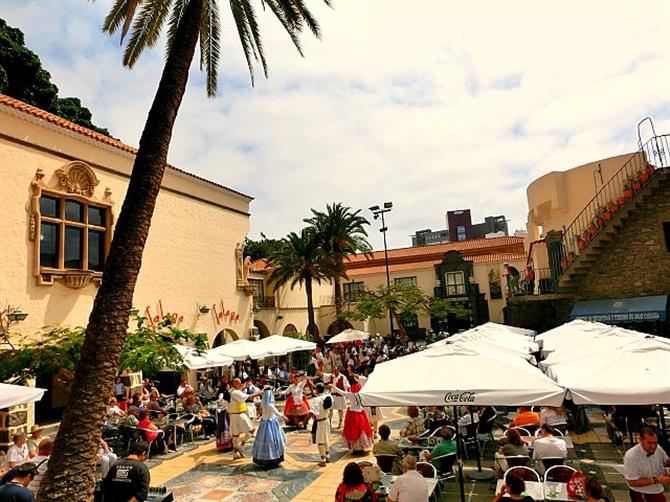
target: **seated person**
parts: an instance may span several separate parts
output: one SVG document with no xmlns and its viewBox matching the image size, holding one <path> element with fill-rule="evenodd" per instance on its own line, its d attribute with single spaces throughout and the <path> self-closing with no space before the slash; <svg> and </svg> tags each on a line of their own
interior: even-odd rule
<svg viewBox="0 0 670 502">
<path fill-rule="evenodd" d="M 106 441 L 101 438 L 100 440 L 98 452 L 96 456 L 96 467 L 99 467 L 102 480 L 106 477 L 111 467 L 113 467 L 118 459 L 116 454 L 111 450 Z"/>
<path fill-rule="evenodd" d="M 111 397 L 109 401 L 107 409 L 107 413 L 108 417 L 115 416 L 125 416 L 126 412 L 119 407 L 116 397 Z"/>
<path fill-rule="evenodd" d="M 494 496 L 493 502 L 498 502 L 507 495 L 509 499 L 525 502 L 534 502 L 533 498 L 529 496 L 524 496 L 522 495 L 525 490 L 525 481 L 519 477 L 512 474 L 509 474 L 506 478 L 501 490 L 501 491 Z"/>
<path fill-rule="evenodd" d="M 402 460 L 403 452 L 396 442 L 389 440 L 391 430 L 385 423 L 379 427 L 379 431 L 380 440 L 375 443 L 373 447 L 373 455 L 395 455 L 391 474 L 396 475 L 402 474 Z"/>
<path fill-rule="evenodd" d="M 604 490 L 602 485 L 596 478 L 592 477 L 587 477 L 584 483 L 584 487 L 586 496 L 586 502 L 610 502 L 608 498 L 604 494 Z"/>
<path fill-rule="evenodd" d="M 335 502 L 345 502 L 355 500 L 358 502 L 374 502 L 376 499 L 376 495 L 373 489 L 370 485 L 365 483 L 363 473 L 360 466 L 355 462 L 350 462 L 344 469 L 342 482 L 337 486 L 335 497 Z"/>
<path fill-rule="evenodd" d="M 149 394 L 149 402 L 145 405 L 145 409 L 151 411 L 156 411 L 162 414 L 166 414 L 166 412 L 160 405 L 158 401 L 161 396 L 156 388 L 152 388 Z"/>
<path fill-rule="evenodd" d="M 519 407 L 516 417 L 510 422 L 510 427 L 518 427 L 529 428 L 531 433 L 539 426 L 540 419 L 539 414 L 532 411 L 530 407 Z"/>
<path fill-rule="evenodd" d="M 138 423 L 138 414 L 139 412 L 137 406 L 129 406 L 127 413 L 123 420 L 122 425 L 129 427 L 137 427 Z"/>
<path fill-rule="evenodd" d="M 432 452 L 427 450 L 422 452 L 423 457 L 425 460 L 431 462 L 440 472 L 441 464 L 441 460 L 436 457 L 441 457 L 449 454 L 456 453 L 456 442 L 453 438 L 454 432 L 451 428 L 445 426 L 440 429 L 440 435 L 442 439 L 441 443 L 440 443 L 433 448 Z"/>
<path fill-rule="evenodd" d="M 405 437 L 415 443 L 420 435 L 425 432 L 425 429 L 423 421 L 419 416 L 419 408 L 415 406 L 408 406 L 407 413 L 410 417 L 404 428 L 400 432 L 400 436 Z"/>
<path fill-rule="evenodd" d="M 443 407 L 437 406 L 433 406 L 429 408 L 426 418 L 425 423 L 425 428 L 432 432 L 444 425 L 448 425 L 449 421 Z"/>
<path fill-rule="evenodd" d="M 413 455 L 408 455 L 404 458 L 403 465 L 404 474 L 398 477 L 392 485 L 388 495 L 389 502 L 428 502 L 429 499 L 426 480 L 416 469 L 416 459 Z"/>
<path fill-rule="evenodd" d="M 207 437 L 213 434 L 216 428 L 216 423 L 207 410 L 192 393 L 184 400 L 184 413 L 190 413 L 195 415 L 194 425 L 201 425 L 202 427 L 203 434 Z"/>
<path fill-rule="evenodd" d="M 509 429 L 506 433 L 507 442 L 497 451 L 495 455 L 499 468 L 496 469 L 498 475 L 502 478 L 502 474 L 509 468 L 508 462 L 502 457 L 523 456 L 529 456 L 529 451 L 527 445 L 523 440 L 517 429 Z"/>
<path fill-rule="evenodd" d="M 540 411 L 540 421 L 539 425 L 547 424 L 548 425 L 554 427 L 557 425 L 562 425 L 567 423 L 567 418 L 565 410 L 561 407 L 542 407 Z"/>
<path fill-rule="evenodd" d="M 541 429 L 540 436 L 534 443 L 533 448 L 533 458 L 536 462 L 535 463 L 536 470 L 543 476 L 545 470 L 542 462 L 537 461 L 546 458 L 567 458 L 567 445 L 563 439 L 554 436 L 552 428 L 546 424 L 544 424 Z"/>
<path fill-rule="evenodd" d="M 168 453 L 168 451 L 164 439 L 165 434 L 161 435 L 157 426 L 150 421 L 148 410 L 141 410 L 139 414 L 138 428 L 143 430 L 144 438 L 149 442 L 156 442 L 158 451 L 162 451 L 164 453 Z"/>
</svg>

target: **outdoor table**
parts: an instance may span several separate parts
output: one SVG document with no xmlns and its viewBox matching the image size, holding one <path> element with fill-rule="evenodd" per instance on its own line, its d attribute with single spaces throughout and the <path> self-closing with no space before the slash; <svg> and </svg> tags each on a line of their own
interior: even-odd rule
<svg viewBox="0 0 670 502">
<path fill-rule="evenodd" d="M 390 490 L 393 484 L 399 476 L 383 474 L 381 481 L 381 484 L 377 490 L 376 489 L 377 493 L 385 497 L 387 497 Z M 426 487 L 427 493 L 429 498 L 433 496 L 437 487 L 439 483 L 439 478 L 424 478 L 426 482 Z"/>
<path fill-rule="evenodd" d="M 544 488 L 542 482 L 532 481 L 525 481 L 525 494 L 533 498 L 534 500 L 539 501 L 544 499 Z M 501 479 L 497 481 L 496 490 L 495 494 L 500 493 L 505 481 Z M 510 494 L 506 494 L 504 498 L 508 498 Z M 561 499 L 555 499 L 558 500 L 563 500 Z"/>
<path fill-rule="evenodd" d="M 416 443 L 412 443 L 412 442 L 405 438 L 399 439 L 397 444 L 402 450 L 409 451 L 419 452 L 425 450 L 431 450 L 435 447 L 427 444 Z"/>
<path fill-rule="evenodd" d="M 567 492 L 567 483 L 557 482 L 545 482 L 544 493 L 545 500 L 568 501 L 575 501 L 580 500 L 570 497 Z"/>
</svg>

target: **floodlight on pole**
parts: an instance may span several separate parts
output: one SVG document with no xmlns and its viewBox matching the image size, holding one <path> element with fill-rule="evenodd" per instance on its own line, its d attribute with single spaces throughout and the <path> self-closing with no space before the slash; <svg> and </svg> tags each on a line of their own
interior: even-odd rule
<svg viewBox="0 0 670 502">
<path fill-rule="evenodd" d="M 383 209 L 378 205 L 374 205 L 369 208 L 372 213 L 375 220 L 381 217 L 381 225 L 380 231 L 383 235 L 384 252 L 385 262 L 386 281 L 388 290 L 390 291 L 390 277 L 388 255 L 386 233 L 389 230 L 385 223 L 384 214 L 391 211 L 393 206 L 392 202 L 383 202 Z M 389 317 L 390 333 L 392 336 L 394 331 L 393 322 L 393 317 L 392 310 L 389 308 Z"/>
</svg>

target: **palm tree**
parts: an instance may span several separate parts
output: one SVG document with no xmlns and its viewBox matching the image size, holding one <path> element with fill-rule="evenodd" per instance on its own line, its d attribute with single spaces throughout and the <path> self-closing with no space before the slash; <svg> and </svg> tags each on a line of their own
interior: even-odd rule
<svg viewBox="0 0 670 502">
<path fill-rule="evenodd" d="M 343 298 L 341 284 L 341 278 L 348 279 L 344 262 L 348 259 L 348 256 L 357 253 L 370 253 L 372 249 L 367 239 L 367 233 L 365 226 L 370 224 L 367 219 L 359 215 L 360 210 L 352 212 L 350 207 L 343 206 L 340 202 L 325 206 L 327 211 L 323 212 L 312 209 L 313 217 L 303 220 L 313 227 L 328 257 L 333 263 L 331 268 L 335 273 L 333 277 L 336 315 L 339 323 L 343 305 Z"/>
<path fill-rule="evenodd" d="M 304 285 L 307 298 L 308 320 L 307 332 L 315 339 L 321 340 L 315 320 L 313 297 L 313 282 L 321 283 L 322 280 L 330 280 L 333 274 L 331 261 L 326 259 L 321 243 L 312 228 L 305 228 L 298 234 L 292 232 L 282 240 L 282 246 L 271 254 L 268 260 L 269 264 L 272 269 L 268 279 L 269 283 L 273 284 L 277 287 L 290 283 L 291 290 L 297 285 Z"/>
<path fill-rule="evenodd" d="M 108 396 L 118 367 L 119 357 L 126 335 L 133 294 L 154 209 L 165 169 L 173 127 L 185 90 L 196 47 L 199 41 L 201 69 L 206 73 L 207 94 L 213 97 L 217 84 L 217 67 L 220 55 L 220 28 L 218 0 L 115 0 L 104 22 L 103 31 L 110 35 L 120 31 L 122 41 L 129 33 L 122 64 L 133 68 L 143 50 L 154 45 L 167 24 L 167 46 L 166 63 L 140 141 L 126 195 L 116 226 L 105 268 L 102 284 L 96 296 L 87 327 L 85 340 L 72 391 L 73 399 L 65 411 L 55 442 L 55 447 L 37 498 L 41 501 L 81 502 L 92 500 L 95 483 L 94 466 Z M 258 61 L 267 76 L 267 66 L 256 15 L 251 0 L 229 0 L 231 11 L 248 65 L 252 83 L 254 78 L 253 61 Z M 302 0 L 261 0 L 262 5 L 273 12 L 300 53 L 299 36 L 306 25 L 317 37 L 321 34 L 318 24 Z M 322 0 L 329 6 L 331 0 Z"/>
</svg>

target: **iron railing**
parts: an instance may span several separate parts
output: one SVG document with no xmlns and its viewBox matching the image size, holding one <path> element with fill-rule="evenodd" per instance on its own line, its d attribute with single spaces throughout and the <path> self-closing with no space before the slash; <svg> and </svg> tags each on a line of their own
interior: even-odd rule
<svg viewBox="0 0 670 502">
<path fill-rule="evenodd" d="M 670 164 L 670 135 L 655 136 L 639 147 L 640 151 L 632 155 L 624 164 L 604 185 L 564 231 L 559 241 L 549 245 L 550 268 L 555 279 L 570 267 L 580 253 L 595 236 L 601 231 L 620 209 L 624 207 L 644 185 L 650 181 L 659 169 L 669 168 Z"/>
<path fill-rule="evenodd" d="M 557 287 L 555 278 L 552 275 L 550 268 L 537 268 L 533 270 L 535 271 L 534 281 L 531 282 L 526 280 L 525 278 L 520 281 L 518 295 L 528 296 L 533 295 L 541 295 L 555 293 L 557 292 Z"/>
</svg>

